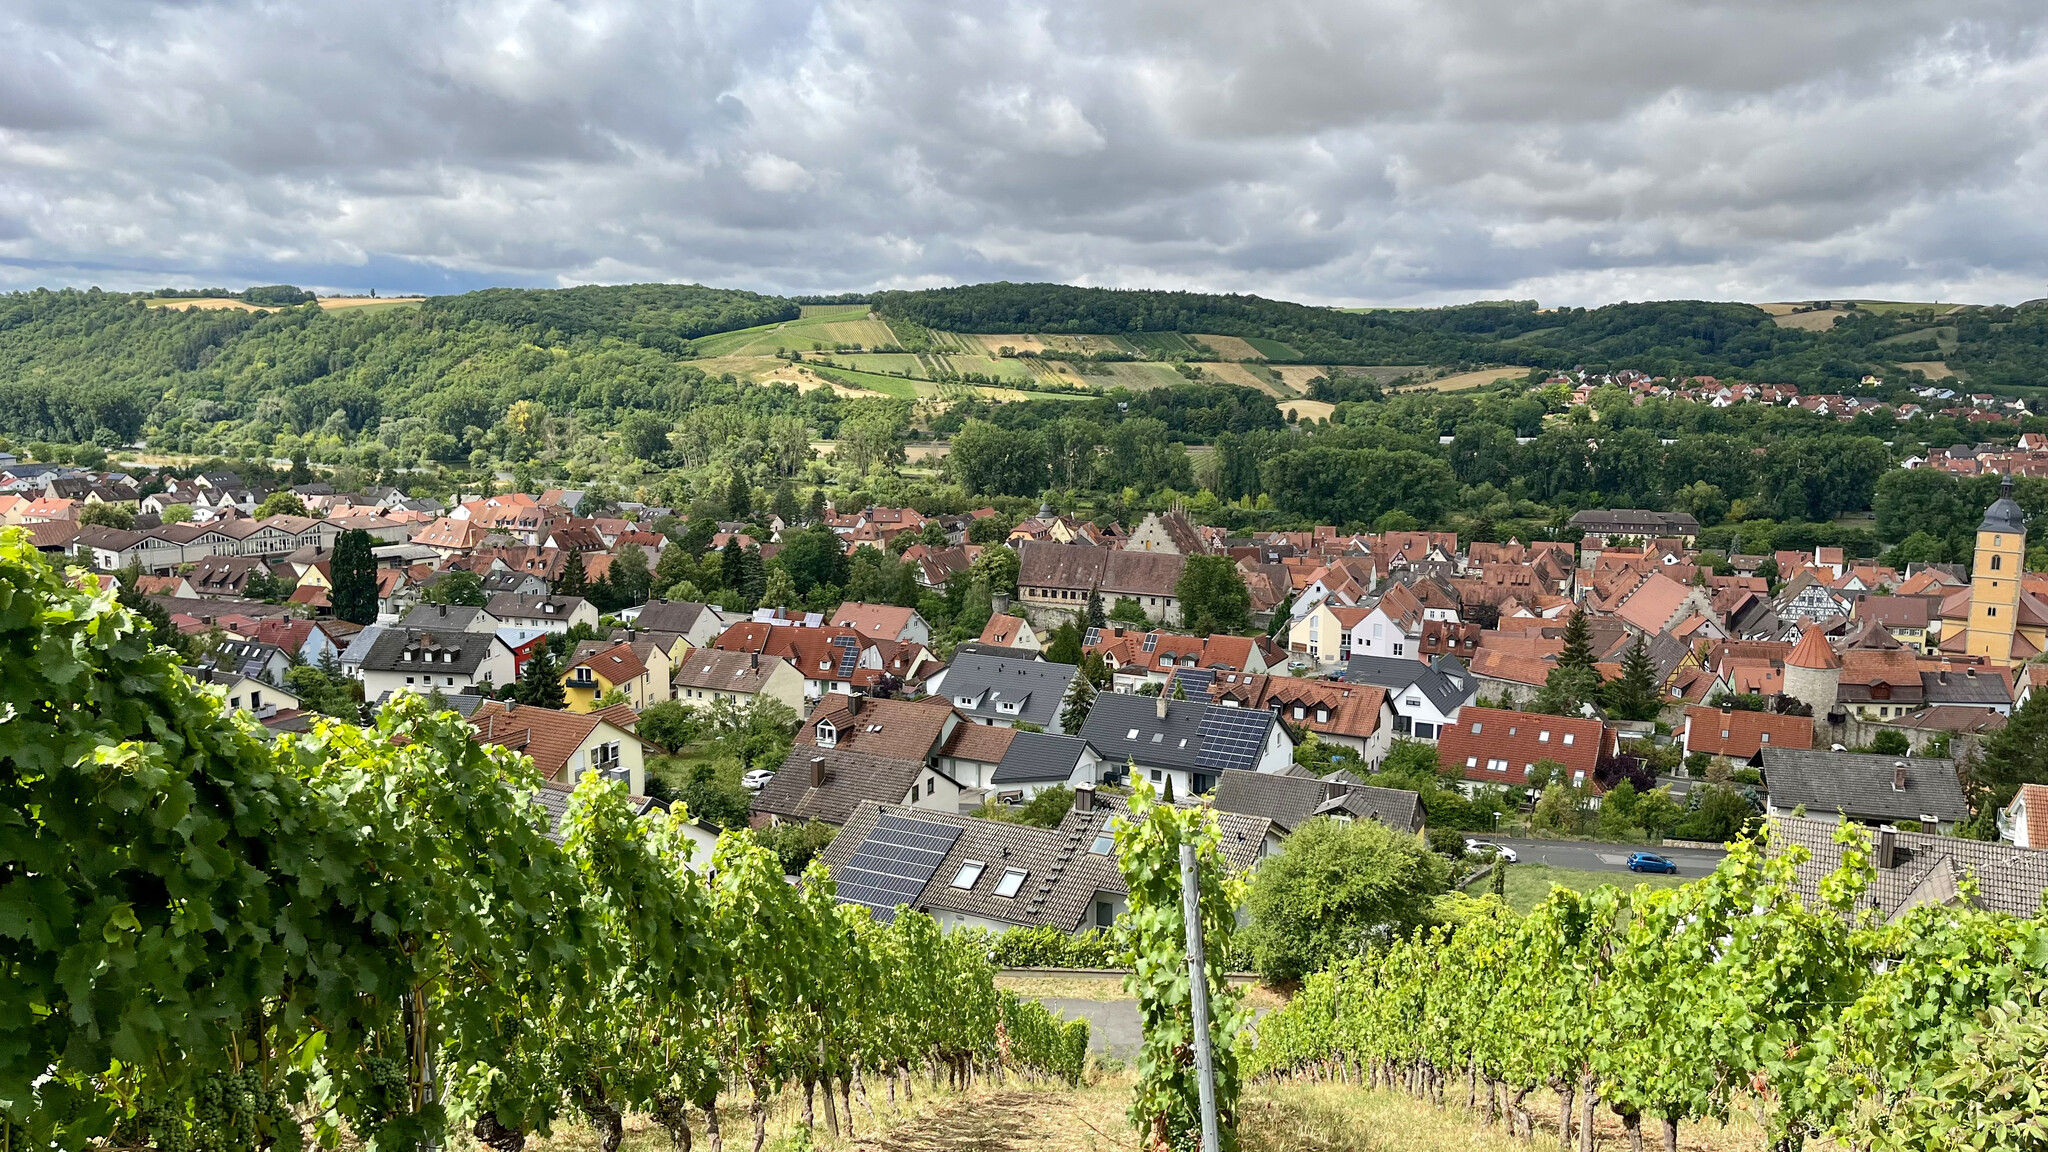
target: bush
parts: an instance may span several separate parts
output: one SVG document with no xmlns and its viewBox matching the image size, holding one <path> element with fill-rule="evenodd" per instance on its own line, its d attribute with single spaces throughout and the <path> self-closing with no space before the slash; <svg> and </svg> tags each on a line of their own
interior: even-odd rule
<svg viewBox="0 0 2048 1152">
<path fill-rule="evenodd" d="M 801 874 L 815 856 L 831 843 L 837 831 L 833 826 L 814 820 L 801 824 L 779 824 L 758 831 L 755 835 L 761 844 L 777 854 L 785 875 L 794 876 Z"/>
<path fill-rule="evenodd" d="M 1466 838 L 1461 830 L 1439 825 L 1431 825 L 1426 831 L 1428 842 L 1432 851 L 1438 852 L 1452 858 L 1458 858 L 1464 854 Z"/>
<path fill-rule="evenodd" d="M 1094 928 L 1079 934 L 1071 934 L 1050 926 L 1010 930 L 995 936 L 991 948 L 991 959 L 999 967 L 1091 968 L 1119 967 L 1127 962 L 1109 932 Z"/>
<path fill-rule="evenodd" d="M 1283 853 L 1262 863 L 1254 875 L 1247 907 L 1253 921 L 1244 935 L 1256 971 L 1268 982 L 1297 980 L 1337 960 L 1358 954 L 1373 942 L 1428 923 L 1431 899 L 1449 888 L 1450 865 L 1415 838 L 1374 821 L 1340 822 L 1320 817 L 1303 824 L 1287 841 Z"/>
</svg>

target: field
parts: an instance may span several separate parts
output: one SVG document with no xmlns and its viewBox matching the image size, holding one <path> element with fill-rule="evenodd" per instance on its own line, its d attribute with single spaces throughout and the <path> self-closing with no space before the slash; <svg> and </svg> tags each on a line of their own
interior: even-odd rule
<svg viewBox="0 0 2048 1152">
<path fill-rule="evenodd" d="M 1526 376 L 1530 369 L 1522 366 L 1508 366 L 1461 373 L 1434 380 L 1423 382 L 1413 386 L 1417 389 L 1431 391 L 1455 391 L 1485 386 L 1503 378 L 1519 379 Z"/>
<path fill-rule="evenodd" d="M 205 298 L 149 298 L 142 301 L 146 307 L 195 308 L 202 310 L 216 310 L 231 309 L 247 311 L 275 311 L 279 306 L 254 304 L 234 298 L 209 297 Z M 416 306 L 424 302 L 424 297 L 327 297 L 317 300 L 322 310 L 355 309 L 379 309 L 406 306 Z"/>
<path fill-rule="evenodd" d="M 833 306 L 806 306 L 797 320 L 720 333 L 694 341 L 690 349 L 696 358 L 713 358 L 738 355 L 769 356 L 784 350 L 808 351 L 829 350 L 838 345 L 859 345 L 866 348 L 894 346 L 899 342 L 886 323 L 868 319 L 865 305 L 837 305 Z"/>
<path fill-rule="evenodd" d="M 1301 399 L 1279 399 L 1274 402 L 1290 419 L 1301 420 L 1322 420 L 1327 419 L 1334 414 L 1335 405 L 1329 402 Z"/>
<path fill-rule="evenodd" d="M 1208 346 L 1222 359 L 1230 361 L 1264 360 L 1270 357 L 1246 340 L 1239 337 L 1209 334 L 1194 334 L 1192 339 Z"/>
<path fill-rule="evenodd" d="M 1901 363 L 1899 367 L 1921 371 L 1932 381 L 1952 379 L 1967 383 L 1968 376 L 1949 367 L 1946 363 L 1939 361 Z"/>
<path fill-rule="evenodd" d="M 1298 360 L 1302 354 L 1291 346 L 1279 341 L 1263 338 L 1247 338 L 1243 341 L 1267 359 L 1284 360 Z"/>
<path fill-rule="evenodd" d="M 1628 874 L 1572 870 L 1532 863 L 1510 865 L 1506 880 L 1506 901 L 1516 911 L 1525 913 L 1547 897 L 1554 885 L 1582 892 L 1604 886 L 1631 888 L 1641 883 L 1657 888 L 1678 887 L 1686 877 L 1651 874 Z M 1490 876 L 1480 880 L 1472 892 L 1490 891 Z"/>
</svg>

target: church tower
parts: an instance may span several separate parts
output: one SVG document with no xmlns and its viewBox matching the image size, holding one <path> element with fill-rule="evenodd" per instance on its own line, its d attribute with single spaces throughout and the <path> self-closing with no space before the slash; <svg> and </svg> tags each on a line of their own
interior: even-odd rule
<svg viewBox="0 0 2048 1152">
<path fill-rule="evenodd" d="M 1967 655 L 1983 657 L 1994 668 L 2010 665 L 2018 614 L 2026 544 L 2026 516 L 2012 496 L 2012 479 L 2008 474 L 2002 482 L 2000 499 L 1991 505 L 1977 531 L 1971 583 L 1970 612 L 1967 635 Z"/>
</svg>

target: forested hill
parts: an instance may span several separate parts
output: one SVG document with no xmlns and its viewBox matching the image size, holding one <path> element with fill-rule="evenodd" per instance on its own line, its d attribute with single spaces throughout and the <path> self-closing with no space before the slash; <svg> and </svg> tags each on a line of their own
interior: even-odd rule
<svg viewBox="0 0 2048 1152">
<path fill-rule="evenodd" d="M 1524 364 L 1550 368 L 1638 368 L 1661 376 L 1709 375 L 1826 390 L 1853 386 L 1864 373 L 1939 359 L 1968 373 L 1972 385 L 1995 387 L 2048 386 L 2048 301 L 2005 307 L 1849 309 L 1824 330 L 1780 323 L 1762 308 L 1742 303 L 1671 301 L 1543 310 L 1533 301 L 1486 302 L 1434 309 L 1345 311 L 1236 295 L 1084 288 L 1053 284 L 992 283 L 954 288 L 876 293 L 872 305 L 885 318 L 943 330 L 979 333 L 1119 333 L 1163 331 L 1251 338 L 1270 360 L 1323 364 L 1376 365 Z"/>
<path fill-rule="evenodd" d="M 235 439 L 267 444 L 278 434 L 348 438 L 395 418 L 420 422 L 384 435 L 441 435 L 439 451 L 474 443 L 513 403 L 527 399 L 555 414 L 592 413 L 607 427 L 633 411 L 675 414 L 701 403 L 704 387 L 793 382 L 789 359 L 818 352 L 855 357 L 802 377 L 902 399 L 937 397 L 979 384 L 1066 394 L 1147 389 L 1205 376 L 1190 363 L 1115 366 L 998 357 L 1001 333 L 1109 336 L 1079 360 L 1243 360 L 1251 369 L 1213 372 L 1218 382 L 1262 382 L 1261 402 L 1298 396 L 1266 363 L 1412 369 L 1581 368 L 1796 384 L 1808 392 L 1846 391 L 1873 371 L 1895 387 L 1954 370 L 1974 391 L 2048 387 L 2048 307 L 1850 306 L 1815 315 L 1776 316 L 1749 304 L 1678 301 L 1545 311 L 1532 301 L 1489 302 L 1437 309 L 1348 311 L 1242 296 L 1000 283 L 872 296 L 873 319 L 856 300 L 826 304 L 692 285 L 593 286 L 554 290 L 496 289 L 418 301 L 316 301 L 296 287 L 142 294 L 41 290 L 0 296 L 0 435 L 20 441 L 131 443 L 148 428 L 200 434 L 235 422 Z M 1220 351 L 1176 334 L 1231 338 L 1237 352 Z"/>
</svg>

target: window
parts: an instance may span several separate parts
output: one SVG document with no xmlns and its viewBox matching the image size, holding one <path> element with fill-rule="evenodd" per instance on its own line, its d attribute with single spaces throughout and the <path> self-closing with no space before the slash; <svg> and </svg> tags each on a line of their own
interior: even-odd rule
<svg viewBox="0 0 2048 1152">
<path fill-rule="evenodd" d="M 1471 732 L 1476 735 L 1481 733 L 1483 729 L 1483 721 L 1474 721 L 1471 728 Z"/>
<path fill-rule="evenodd" d="M 816 727 L 816 743 L 821 747 L 836 747 L 837 734 L 836 727 L 828 720 L 821 720 Z"/>
<path fill-rule="evenodd" d="M 1575 734 L 1571 733 L 1565 733 L 1562 740 L 1562 744 L 1569 746 L 1575 744 Z"/>
<path fill-rule="evenodd" d="M 1544 730 L 1539 733 L 1539 743 L 1547 743 L 1550 739 L 1550 733 L 1548 730 Z"/>
<path fill-rule="evenodd" d="M 1422 722 L 1416 722 L 1412 725 L 1413 735 L 1419 739 L 1435 739 L 1439 730 L 1436 725 Z"/>
<path fill-rule="evenodd" d="M 1767 731 L 1760 734 L 1760 743 L 1767 744 L 1770 742 L 1770 735 Z"/>
<path fill-rule="evenodd" d="M 1488 760 L 1487 767 L 1489 771 L 1506 772 L 1508 768 L 1508 762 L 1503 758 L 1492 758 Z"/>
<path fill-rule="evenodd" d="M 1404 655 L 1404 647 L 1402 643 L 1397 642 L 1392 645 L 1392 654 L 1397 657 Z"/>
<path fill-rule="evenodd" d="M 1466 767 L 1477 767 L 1477 756 L 1467 757 Z"/>
<path fill-rule="evenodd" d="M 1329 719 L 1329 710 L 1325 707 L 1318 707 L 1315 714 L 1317 722 L 1327 722 Z"/>
<path fill-rule="evenodd" d="M 1303 706 L 1298 704 L 1292 707 L 1292 718 L 1297 721 L 1301 720 L 1305 717 L 1306 711 Z"/>
<path fill-rule="evenodd" d="M 1995 617 L 1997 614 L 1997 608 L 1994 606 L 1987 606 L 1986 612 L 1988 617 Z"/>
<path fill-rule="evenodd" d="M 1114 908 L 1112 902 L 1105 900 L 1098 900 L 1095 904 L 1095 923 L 1098 928 L 1108 929 L 1114 925 Z"/>
<path fill-rule="evenodd" d="M 995 889 L 995 895 L 1007 898 L 1013 898 L 1018 894 L 1028 876 L 1028 871 L 1017 869 L 1007 869 Z"/>
<path fill-rule="evenodd" d="M 963 863 L 952 882 L 952 887 L 965 890 L 974 888 L 987 866 L 983 862 L 970 860 Z"/>
<path fill-rule="evenodd" d="M 1990 567 L 1994 571 L 2002 569 L 2002 557 L 1995 554 L 1991 559 Z"/>
<path fill-rule="evenodd" d="M 931 777 L 926 779 L 925 796 L 929 798 L 935 795 L 936 787 L 936 777 Z"/>
<path fill-rule="evenodd" d="M 1114 843 L 1113 836 L 1107 832 L 1102 832 L 1095 838 L 1089 850 L 1091 854 L 1100 855 L 1107 855 L 1112 851 Z"/>
<path fill-rule="evenodd" d="M 1135 740 L 1139 734 L 1139 729 L 1135 728 L 1130 728 L 1127 733 L 1127 740 Z"/>
</svg>

